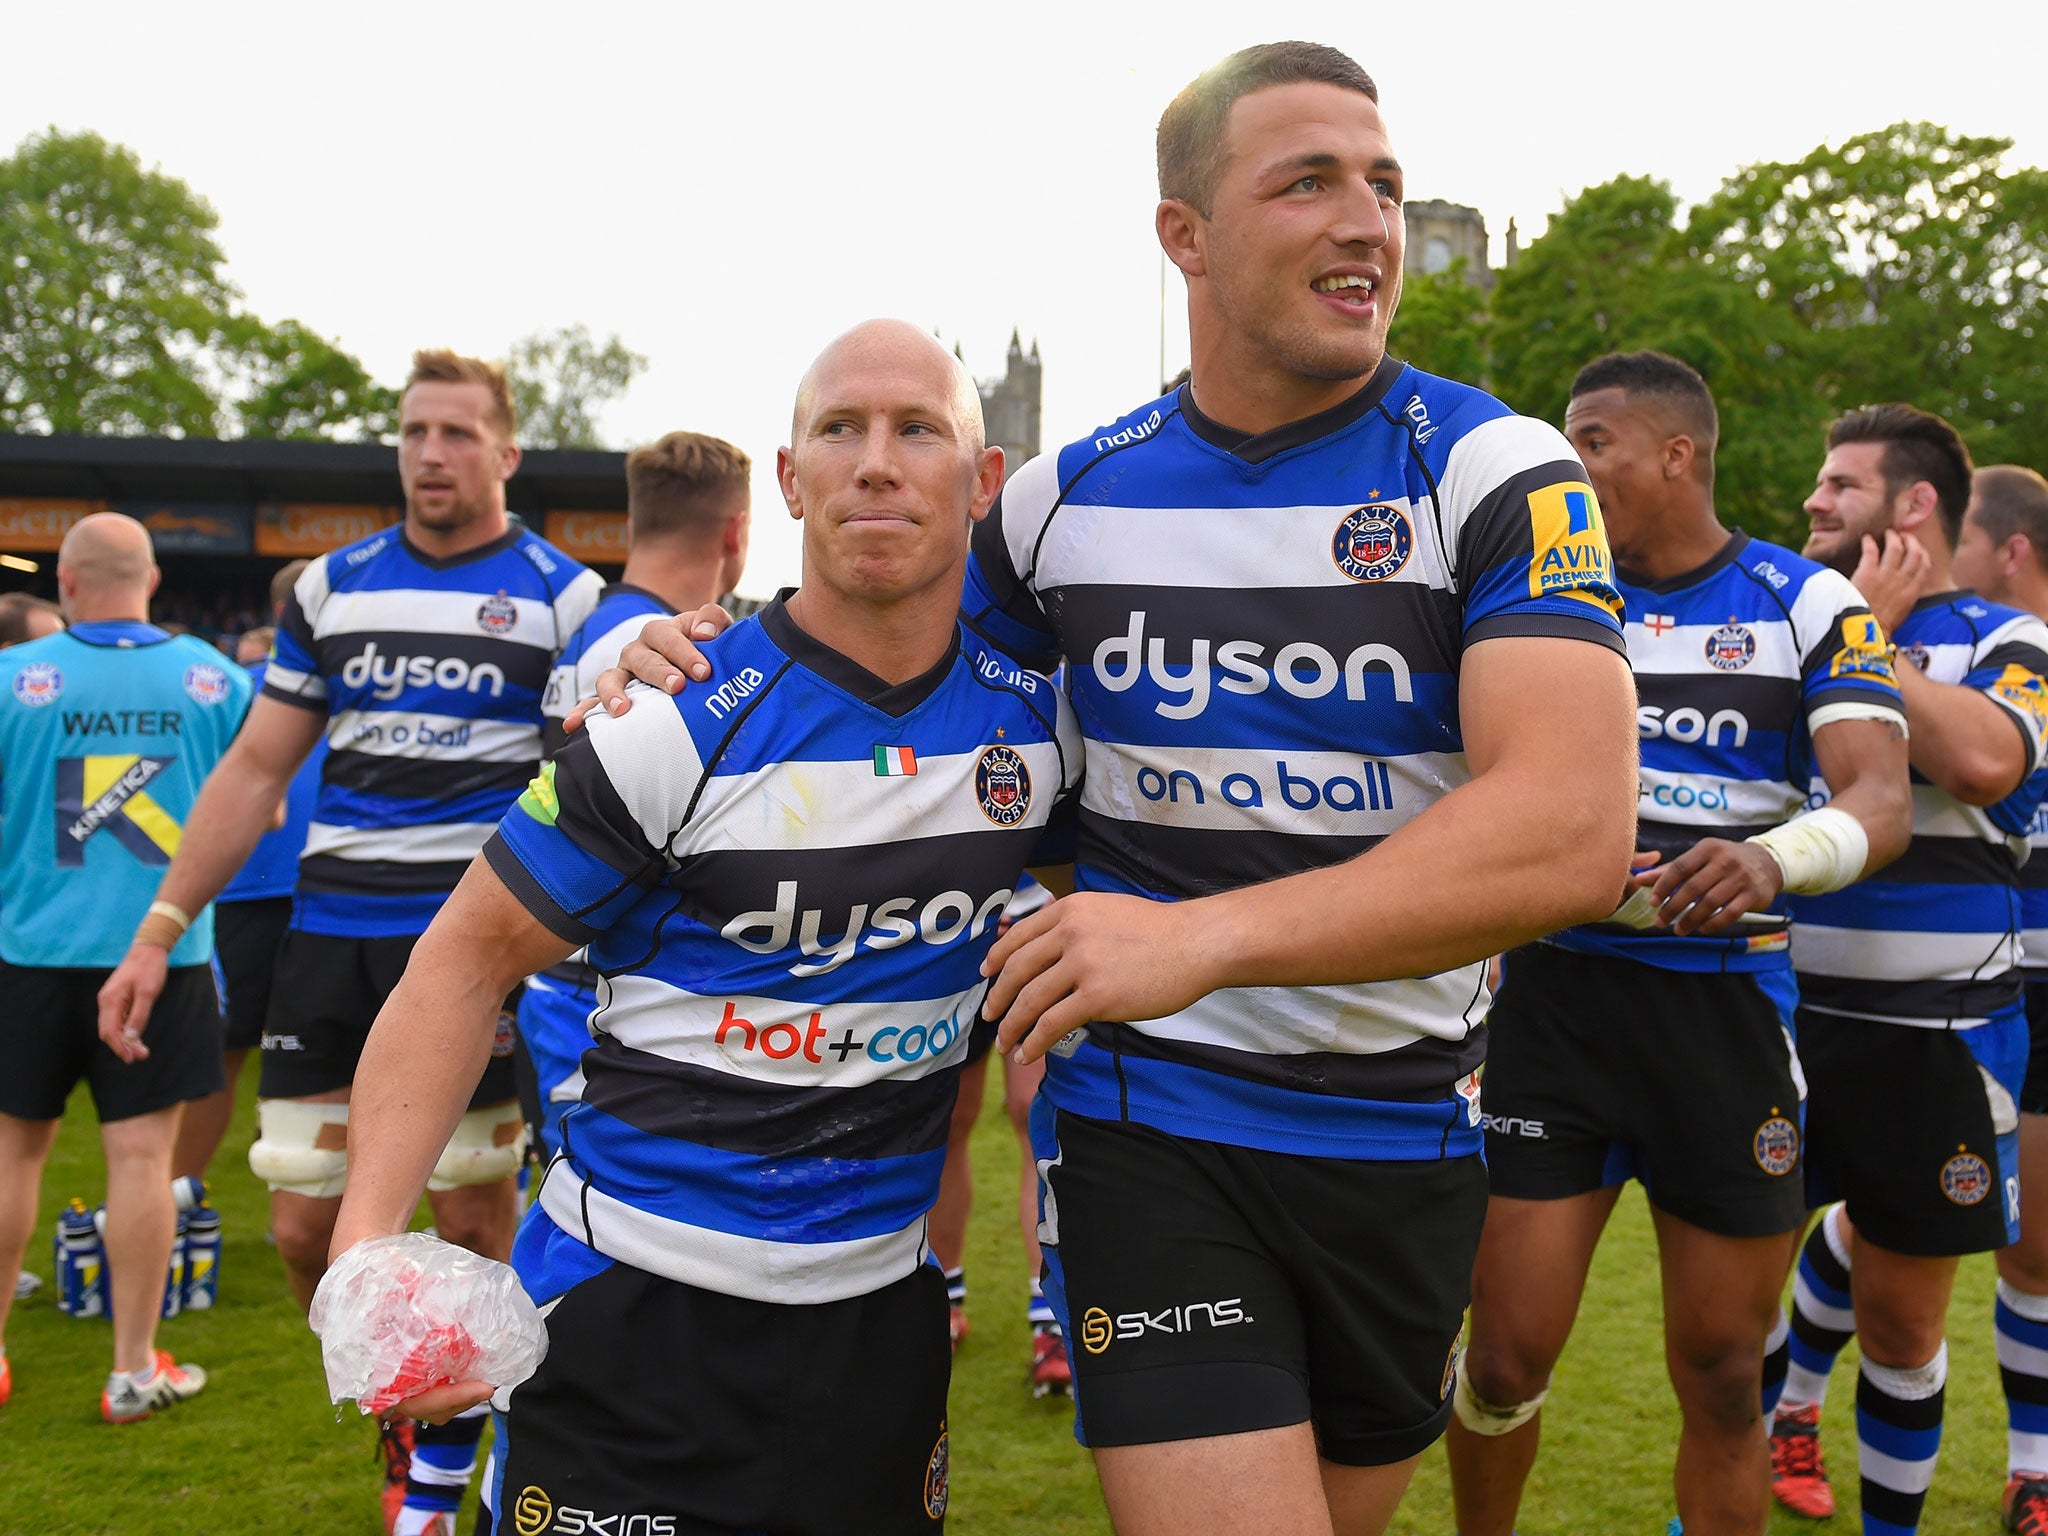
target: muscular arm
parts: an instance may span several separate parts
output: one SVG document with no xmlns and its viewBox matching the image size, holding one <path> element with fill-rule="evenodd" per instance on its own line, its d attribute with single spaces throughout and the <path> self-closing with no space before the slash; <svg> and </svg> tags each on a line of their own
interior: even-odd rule
<svg viewBox="0 0 2048 1536">
<path fill-rule="evenodd" d="M 1869 853 L 1863 870 L 1866 875 L 1892 862 L 1904 852 L 1912 837 L 1912 800 L 1907 766 L 1909 744 L 1894 723 L 1880 720 L 1841 720 L 1822 726 L 1813 737 L 1816 760 L 1831 794 L 1831 805 L 1856 817 L 1868 838 Z M 2017 733 L 2009 724 L 2006 731 L 2017 741 Z"/>
<path fill-rule="evenodd" d="M 350 1173 L 330 1252 L 336 1256 L 364 1238 L 404 1231 L 438 1157 L 453 1133 L 490 1053 L 501 1001 L 520 979 L 560 962 L 575 948 L 534 920 L 483 858 L 477 858 L 420 940 L 402 978 L 381 1009 L 363 1050 L 350 1100 Z"/>
<path fill-rule="evenodd" d="M 275 698 L 258 697 L 228 752 L 205 782 L 185 826 L 178 850 L 159 888 L 158 897 L 192 914 L 214 899 L 245 862 L 261 837 L 273 828 L 275 814 L 294 774 L 314 748 L 328 720 L 325 713 L 282 703 Z"/>
<path fill-rule="evenodd" d="M 1560 928 L 1608 915 L 1622 894 L 1633 844 L 1636 767 L 1633 683 L 1623 659 L 1604 648 L 1566 639 L 1501 637 L 1468 650 L 1460 677 L 1461 725 L 1473 777 L 1367 853 L 1336 866 L 1179 904 L 1083 893 L 1022 921 L 994 948 L 985 971 L 1001 969 L 984 1011 L 1003 1018 L 1002 1043 L 1029 1059 L 1089 1019 L 1126 1020 L 1163 1016 L 1222 986 L 1332 984 L 1422 975 L 1466 964 Z"/>
<path fill-rule="evenodd" d="M 2028 746 L 2010 713 L 1977 689 L 1965 686 L 1937 683 L 1925 677 L 1916 666 L 1902 660 L 1897 669 L 1911 731 L 1910 762 L 1925 778 L 1964 803 L 1980 807 L 1996 804 L 2018 788 L 2028 769 Z"/>
</svg>

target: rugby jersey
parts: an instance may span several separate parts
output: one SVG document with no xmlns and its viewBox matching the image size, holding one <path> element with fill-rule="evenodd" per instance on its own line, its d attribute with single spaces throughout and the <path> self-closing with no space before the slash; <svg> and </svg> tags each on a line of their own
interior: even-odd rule
<svg viewBox="0 0 2048 1536">
<path fill-rule="evenodd" d="M 2018 1002 L 2021 988 L 2019 868 L 2048 775 L 2041 775 L 2048 724 L 2048 626 L 2030 614 L 1954 591 L 1921 598 L 1894 636 L 1900 655 L 1936 682 L 1978 689 L 2006 712 L 2026 743 L 2027 774 L 2014 794 L 1987 808 L 1967 806 L 1913 772 L 1913 839 L 1899 860 L 1837 893 L 1793 898 L 1792 957 L 1804 1006 L 1832 1014 L 1940 1028 L 1970 1028 Z"/>
<path fill-rule="evenodd" d="M 621 581 L 604 587 L 591 614 L 563 646 L 551 670 L 542 704 L 545 725 L 544 749 L 547 756 L 555 755 L 567 737 L 563 722 L 579 700 L 596 695 L 596 678 L 605 670 L 615 667 L 624 645 L 637 638 L 649 619 L 672 616 L 676 611 L 656 594 Z"/>
<path fill-rule="evenodd" d="M 1475 391 L 1387 360 L 1350 400 L 1313 418 L 1252 438 L 1206 419 L 1185 387 L 1018 471 L 975 536 L 965 601 L 970 621 L 1040 667 L 1064 655 L 1087 754 L 1076 869 L 1079 887 L 1176 901 L 1336 863 L 1366 851 L 1469 778 L 1458 721 L 1457 672 L 1465 647 L 1496 636 L 1558 636 L 1623 648 L 1604 528 L 1584 472 L 1562 434 Z M 1480 1147 L 1475 1070 L 1484 1056 L 1485 966 L 1476 962 L 1438 975 L 1357 985 L 1223 989 L 1162 1020 L 1088 1027 L 1049 1061 L 1046 1094 L 1068 1111 L 1253 1147 L 1339 1157 L 1438 1158 Z"/>
<path fill-rule="evenodd" d="M 1817 771 L 1811 735 L 1829 719 L 1885 712 L 1904 729 L 1903 708 L 1883 633 L 1851 581 L 1836 571 L 1738 531 L 1711 560 L 1697 569 L 1657 582 L 1619 570 L 1616 582 L 1626 604 L 1626 638 L 1637 689 L 1641 757 L 1637 846 L 1674 859 L 1705 837 L 1742 840 L 1801 813 Z M 1689 937 L 1592 924 L 1556 935 L 1549 941 L 1567 949 L 1623 957 L 1668 969 L 1712 971 L 1787 970 L 1790 965 L 1786 930 Z"/>
<path fill-rule="evenodd" d="M 284 825 L 264 834 L 246 861 L 216 898 L 216 903 L 285 898 L 293 894 L 299 856 L 304 846 L 327 750 L 324 737 L 296 772 L 287 788 Z M 260 690 L 268 662 L 257 662 L 246 668 L 253 686 Z"/>
<path fill-rule="evenodd" d="M 2038 807 L 2029 826 L 2030 856 L 2021 868 L 2022 966 L 2027 982 L 2048 981 L 2048 806 Z"/>
<path fill-rule="evenodd" d="M 307 932 L 364 937 L 419 934 L 539 765 L 542 736 L 541 700 L 555 655 L 593 609 L 603 584 L 600 578 L 517 525 L 488 545 L 443 560 L 418 550 L 399 528 L 388 529 L 310 564 L 285 605 L 264 687 L 265 696 L 329 714 L 329 751 L 300 864 L 293 923 Z"/>
<path fill-rule="evenodd" d="M 1054 688 L 959 629 L 946 657 L 921 677 L 893 687 L 802 633 L 780 601 L 706 646 L 719 680 L 673 697 L 640 687 L 626 716 L 598 716 L 542 772 L 485 850 L 492 867 L 535 917 L 564 939 L 585 943 L 603 979 L 581 1102 L 562 1119 L 563 1154 L 552 1164 L 513 1259 L 533 1295 L 544 1302 L 612 1258 L 694 1286 L 753 1299 L 807 1304 L 865 1294 L 909 1274 L 925 1258 L 924 1217 L 936 1196 L 957 1081 L 985 985 L 978 973 L 1004 907 L 1079 777 L 1083 755 L 1070 710 Z"/>
<path fill-rule="evenodd" d="M 253 690 L 245 672 L 202 641 L 134 621 L 85 622 L 0 653 L 0 890 L 0 956 L 13 966 L 110 968 L 121 961 L 181 842 L 182 828 L 204 780 L 225 753 L 246 712 Z M 205 965 L 214 949 L 211 906 L 202 910 L 168 956 L 172 966 Z"/>
</svg>

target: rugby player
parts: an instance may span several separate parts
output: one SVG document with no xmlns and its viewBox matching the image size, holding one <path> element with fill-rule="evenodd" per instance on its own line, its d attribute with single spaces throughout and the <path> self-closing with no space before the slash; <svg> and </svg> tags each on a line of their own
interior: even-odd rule
<svg viewBox="0 0 2048 1536">
<path fill-rule="evenodd" d="M 1806 1214 L 1799 1164 L 1802 1087 L 1790 1034 L 1796 1001 L 1780 892 L 1833 890 L 1896 858 L 1912 833 L 1905 726 L 1888 651 L 1865 604 L 1842 574 L 1723 525 L 1714 508 L 1715 401 L 1697 371 L 1661 352 L 1606 355 L 1582 368 L 1572 385 L 1565 429 L 1607 516 L 1638 694 L 1642 760 L 1637 832 L 1646 898 L 1641 926 L 1594 924 L 1512 952 L 1492 1011 L 1484 1096 L 1490 1198 L 1448 1445 L 1460 1536 L 1509 1536 L 1540 1433 L 1540 1406 L 1570 1330 L 1598 1238 L 1628 1177 L 1644 1181 L 1662 1256 L 1667 1366 L 1683 1413 L 1675 1476 L 1678 1513 L 1693 1536 L 1762 1532 L 1769 1513 L 1767 1435 L 1760 1409 L 1762 1362 L 1792 1244 Z M 1833 791 L 1831 806 L 1801 815 L 1816 769 Z"/>
<path fill-rule="evenodd" d="M 206 1177 L 213 1156 L 232 1119 L 236 1087 L 248 1052 L 259 1048 L 270 997 L 276 955 L 289 928 L 298 859 L 305 842 L 326 753 L 324 740 L 294 775 L 281 810 L 281 821 L 267 833 L 214 902 L 216 954 L 225 1020 L 223 1055 L 225 1084 L 220 1092 L 187 1106 L 173 1156 L 173 1177 Z M 239 637 L 236 660 L 247 669 L 253 686 L 260 691 L 275 633 L 274 626 L 264 626 Z M 278 617 L 307 561 L 291 560 L 274 575 L 270 584 L 271 613 Z"/>
<path fill-rule="evenodd" d="M 1798 1052 L 1809 1084 L 1806 1153 L 1809 1204 L 1841 1200 L 1808 1237 L 1797 1269 L 1790 1373 L 1772 1427 L 1773 1489 L 1788 1506 L 1813 1514 L 1833 1508 L 1818 1451 L 1818 1421 L 1834 1356 L 1852 1328 L 1862 1339 L 1857 1408 L 1864 1532 L 1889 1535 L 1916 1529 L 1939 1445 L 1947 1362 L 1944 1321 L 1959 1255 L 2000 1249 L 2014 1241 L 2019 1213 L 2018 1106 L 2030 1043 L 2022 996 L 2018 869 L 2042 792 L 2043 737 L 2048 731 L 2048 624 L 1953 586 L 1952 559 L 1972 486 L 1969 453 L 1948 423 L 1905 404 L 1856 409 L 1834 423 L 1809 512 L 1807 555 L 1849 573 L 1898 651 L 1914 778 L 1914 837 L 1905 855 L 1878 876 L 1833 894 L 1795 898 L 1792 948 L 1799 989 Z"/>
<path fill-rule="evenodd" d="M 1627 878 L 1635 784 L 1633 700 L 1597 502 L 1563 436 L 1474 390 L 1410 370 L 1386 352 L 1403 269 L 1402 179 L 1369 76 L 1336 49 L 1285 42 L 1241 50 L 1190 84 L 1160 119 L 1158 237 L 1188 283 L 1191 383 L 1020 469 L 976 534 L 965 603 L 969 621 L 1046 669 L 1064 655 L 1089 753 L 1075 894 L 1016 924 L 988 960 L 1002 1048 L 1034 1061 L 1057 1042 L 1035 1112 L 1047 1289 L 1074 1349 L 1077 1419 L 1120 1533 L 1382 1531 L 1420 1455 L 1448 1420 L 1455 1354 L 1486 1197 L 1477 1092 L 1489 955 L 1614 910 Z M 714 673 L 689 642 L 715 615 L 650 626 L 621 656 L 628 669 L 671 690 Z"/>
<path fill-rule="evenodd" d="M 1999 1251 L 1995 1326 L 2009 1424 L 2008 1477 L 2003 1503 L 2007 1525 L 2024 1536 L 2048 1536 L 2048 826 L 2038 810 L 2031 828 L 2032 855 L 2021 870 L 2023 972 L 2031 1041 L 2026 1073 L 2019 1098 L 2021 1194 L 2020 1240 Z M 2048 481 L 2031 468 L 2000 464 L 1977 468 L 1952 566 L 1955 583 L 1994 602 L 2048 618 Z"/>
<path fill-rule="evenodd" d="M 137 1421 L 202 1391 L 207 1375 L 154 1345 L 177 1217 L 171 1189 L 171 1155 L 183 1106 L 220 1087 L 219 1012 L 210 966 L 213 920 L 202 901 L 158 919 L 177 929 L 158 994 L 122 1037 L 102 1042 L 93 996 L 119 957 L 124 934 L 151 906 L 159 873 L 180 844 L 180 826 L 250 706 L 251 684 L 203 641 L 171 635 L 148 622 L 149 600 L 160 579 L 146 528 L 123 514 L 88 515 L 66 532 L 56 570 L 70 628 L 7 650 L 0 674 L 0 965 L 5 1070 L 0 1072 L 0 1334 L 36 1217 L 41 1172 L 72 1089 L 83 1078 L 91 1088 L 107 1164 L 105 1242 L 113 1324 L 113 1368 L 99 1402 L 104 1419 Z M 0 1403 L 11 1394 L 11 1370 L 0 1344 Z"/>
<path fill-rule="evenodd" d="M 497 366 L 444 351 L 420 351 L 401 399 L 398 462 L 406 503 L 405 521 L 312 563 L 284 606 L 277 646 L 246 728 L 201 798 L 159 895 L 188 913 L 206 905 L 246 861 L 295 773 L 324 735 L 330 748 L 299 869 L 291 926 L 279 950 L 263 1037 L 258 1127 L 250 1167 L 271 1186 L 271 1223 L 294 1296 L 307 1305 L 323 1271 L 348 1164 L 350 1086 L 364 1038 L 418 938 L 540 762 L 543 692 L 555 654 L 595 606 L 602 580 L 509 519 L 504 486 L 520 462 L 508 385 Z M 488 1257 L 507 1256 L 518 1216 L 513 1180 L 525 1143 L 511 1061 L 513 1018 L 509 1001 L 493 1051 L 437 1164 L 429 1196 L 441 1234 Z M 484 1421 L 420 1428 L 420 1450 L 405 1481 L 402 1437 L 387 1442 L 386 1512 L 401 1536 L 451 1528 Z M 141 1018 L 160 988 L 169 933 L 150 918 L 101 994 L 102 1032 Z"/>
<path fill-rule="evenodd" d="M 751 511 L 750 458 L 737 447 L 714 437 L 678 430 L 627 455 L 629 553 L 621 581 L 605 587 L 593 612 L 563 648 L 551 672 L 543 704 L 549 757 L 563 744 L 562 716 L 594 688 L 597 674 L 615 665 L 621 648 L 651 617 L 695 609 L 733 590 L 746 564 Z M 547 1159 L 561 1149 L 555 1132 L 561 1116 L 580 1093 L 579 1060 L 592 1041 L 586 1024 L 598 1004 L 598 976 L 579 955 L 529 980 L 520 1000 L 518 1018 L 521 1075 L 529 1125 Z"/>
<path fill-rule="evenodd" d="M 497 997 L 582 942 L 607 982 L 583 1098 L 562 1120 L 563 1146 L 521 1231 L 513 1263 L 545 1317 L 551 1348 L 537 1375 L 509 1393 L 491 1505 L 518 1528 L 883 1535 L 941 1530 L 948 1492 L 946 1289 L 923 1241 L 952 1103 L 999 914 L 1082 770 L 1079 734 L 1058 691 L 991 649 L 957 621 L 970 524 L 985 515 L 1001 481 L 1001 450 L 984 446 L 979 396 L 961 364 L 913 325 L 870 321 L 829 345 L 803 380 L 777 476 L 803 532 L 803 583 L 709 648 L 726 682 L 595 724 L 543 770 L 432 926 L 372 1034 L 355 1094 L 356 1158 L 334 1244 L 402 1231 L 489 1043 Z M 459 1382 L 414 1400 L 422 1414 L 480 1399 L 489 1385 Z"/>
</svg>

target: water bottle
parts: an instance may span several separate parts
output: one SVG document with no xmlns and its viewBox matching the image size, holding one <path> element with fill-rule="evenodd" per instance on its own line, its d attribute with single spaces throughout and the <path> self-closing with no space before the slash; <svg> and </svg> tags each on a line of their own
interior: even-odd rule
<svg viewBox="0 0 2048 1536">
<path fill-rule="evenodd" d="M 79 1199 L 72 1199 L 58 1217 L 54 1254 L 58 1285 L 58 1310 L 76 1318 L 103 1316 L 105 1310 L 104 1251 L 93 1213 Z"/>
<path fill-rule="evenodd" d="M 202 1202 L 183 1217 L 185 1250 L 182 1305 L 192 1311 L 212 1309 L 218 1302 L 218 1265 L 221 1246 L 221 1219 L 217 1210 Z"/>
<path fill-rule="evenodd" d="M 186 1217 L 181 1211 L 175 1231 L 159 1318 L 167 1320 L 176 1317 L 182 1309 L 186 1243 Z M 103 1204 L 92 1212 L 92 1221 L 101 1240 L 103 1252 L 106 1210 Z M 113 1307 L 111 1285 L 104 1287 L 104 1314 L 111 1319 Z"/>
</svg>

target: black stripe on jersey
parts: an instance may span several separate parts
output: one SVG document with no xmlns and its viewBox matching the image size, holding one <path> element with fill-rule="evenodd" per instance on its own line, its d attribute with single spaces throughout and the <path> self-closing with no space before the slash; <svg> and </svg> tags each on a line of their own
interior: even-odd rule
<svg viewBox="0 0 2048 1536">
<path fill-rule="evenodd" d="M 1971 671 L 1995 667 L 2001 671 L 2009 665 L 2015 665 L 2044 676 L 2048 676 L 2048 653 L 2027 641 L 2009 640 L 1995 647 L 1982 658 L 1972 664 Z"/>
<path fill-rule="evenodd" d="M 798 1088 L 674 1061 L 632 1049 L 603 1034 L 584 1058 L 586 1080 L 583 1101 L 646 1133 L 751 1156 L 879 1159 L 933 1151 L 944 1147 L 958 1088 L 958 1067 L 945 1068 L 917 1079 L 888 1079 L 852 1088 Z"/>
<path fill-rule="evenodd" d="M 326 715 L 330 709 L 326 697 L 310 697 L 287 691 L 270 680 L 270 671 L 266 670 L 264 683 L 260 691 L 262 695 L 291 706 Z"/>
<path fill-rule="evenodd" d="M 1080 813 L 1079 863 L 1098 868 L 1135 888 L 1177 899 L 1189 899 L 1344 862 L 1378 845 L 1381 837 L 1186 828 L 1115 820 L 1084 806 Z"/>
<path fill-rule="evenodd" d="M 366 686 L 348 681 L 345 670 L 375 646 L 375 664 L 387 669 L 398 660 L 424 657 L 436 662 L 457 658 L 470 667 L 493 665 L 504 675 L 507 685 L 541 692 L 553 665 L 553 652 L 547 647 L 484 635 L 447 634 L 409 630 L 389 631 L 362 629 L 323 634 L 313 651 L 331 689 Z"/>
<path fill-rule="evenodd" d="M 1468 627 L 1463 637 L 1466 648 L 1483 641 L 1498 638 L 1560 638 L 1597 643 L 1627 658 L 1625 637 L 1596 619 L 1581 619 L 1568 615 L 1516 611 L 1491 616 Z"/>
<path fill-rule="evenodd" d="M 1577 460 L 1567 458 L 1524 469 L 1498 485 L 1470 509 L 1461 528 L 1455 568 L 1462 587 L 1468 590 L 1481 575 L 1504 564 L 1519 564 L 1525 575 L 1535 560 L 1534 527 L 1529 498 L 1534 492 L 1561 483 L 1586 483 L 1586 470 Z"/>
<path fill-rule="evenodd" d="M 1767 821 L 1752 825 L 1696 826 L 1653 821 L 1644 816 L 1638 820 L 1636 843 L 1638 850 L 1660 852 L 1668 863 L 1701 841 L 1712 838 L 1734 841 L 1743 841 L 1781 822 Z"/>
<path fill-rule="evenodd" d="M 451 800 L 488 790 L 522 790 L 538 770 L 538 759 L 518 762 L 477 761 L 458 758 L 406 758 L 337 750 L 330 752 L 322 772 L 323 782 L 341 788 L 396 798 L 429 801 Z"/>
<path fill-rule="evenodd" d="M 1740 710 L 1750 728 L 1795 734 L 1802 716 L 1803 685 L 1800 679 L 1733 673 L 1664 674 L 1638 671 L 1636 681 L 1640 705 L 1669 708 L 1689 705 L 1708 713 L 1725 707 Z"/>
<path fill-rule="evenodd" d="M 1223 642 L 1244 640 L 1262 648 L 1257 664 L 1269 671 L 1281 646 L 1308 641 L 1325 647 L 1340 663 L 1362 642 L 1392 645 L 1414 672 L 1455 673 L 1458 663 L 1457 601 L 1450 593 L 1413 582 L 1380 582 L 1337 587 L 1238 589 L 1079 584 L 1048 589 L 1046 599 L 1060 611 L 1060 627 L 1075 666 L 1092 666 L 1103 643 L 1122 640 L 1125 653 L 1135 614 L 1144 613 L 1137 657 L 1123 656 L 1123 664 L 1147 667 L 1152 645 L 1160 644 L 1163 664 L 1177 677 L 1187 673 L 1195 639 L 1208 641 L 1213 687 L 1234 675 L 1217 661 L 1216 650 Z"/>
<path fill-rule="evenodd" d="M 297 889 L 304 894 L 332 894 L 411 895 L 452 891 L 470 865 L 468 860 L 410 863 L 391 861 L 346 859 L 326 854 L 302 856 L 299 866 Z"/>
<path fill-rule="evenodd" d="M 1819 975 L 1803 971 L 1796 974 L 1801 1003 L 1830 1011 L 1870 1016 L 1940 1020 L 1987 1017 L 2015 1004 L 2021 997 L 2022 975 L 2017 968 L 1995 976 L 1963 981 L 1931 980 L 1912 981 L 1870 980 Z"/>
<path fill-rule="evenodd" d="M 1486 1052 L 1486 1026 L 1477 1024 L 1461 1042 L 1426 1038 L 1384 1053 L 1362 1054 L 1327 1052 L 1268 1054 L 1211 1044 L 1156 1038 L 1127 1025 L 1090 1023 L 1089 1041 L 1118 1054 L 1173 1062 L 1272 1087 L 1333 1097 L 1398 1102 L 1433 1102 L 1451 1098 L 1453 1083 L 1482 1065 Z"/>
<path fill-rule="evenodd" d="M 1874 882 L 1940 885 L 2009 885 L 2013 880 L 2015 868 L 2011 851 L 2002 843 L 1992 843 L 1973 838 L 1920 835 L 1915 835 L 1898 859 L 1862 878 Z"/>
<path fill-rule="evenodd" d="M 1819 686 L 1825 687 L 1828 680 L 1826 675 L 1836 656 L 1844 647 L 1842 629 L 1844 622 L 1850 618 L 1871 616 L 1868 607 L 1849 606 L 1841 609 L 1829 620 L 1829 626 L 1801 660 L 1802 677 L 1820 676 Z"/>
<path fill-rule="evenodd" d="M 2048 849 L 2036 849 L 2026 863 L 2019 868 L 2019 883 L 2023 889 L 2036 890 L 2048 888 Z M 2042 965 L 2048 965 L 2048 957 L 2044 957 Z"/>
<path fill-rule="evenodd" d="M 554 779 L 557 803 L 556 828 L 578 849 L 626 877 L 651 889 L 669 869 L 666 850 L 652 845 L 607 773 L 588 733 L 580 733 L 570 738 L 554 761 Z"/>
<path fill-rule="evenodd" d="M 318 656 L 318 642 L 314 635 L 313 626 L 300 604 L 296 581 L 279 614 L 277 628 L 294 639 L 308 656 Z"/>
</svg>

